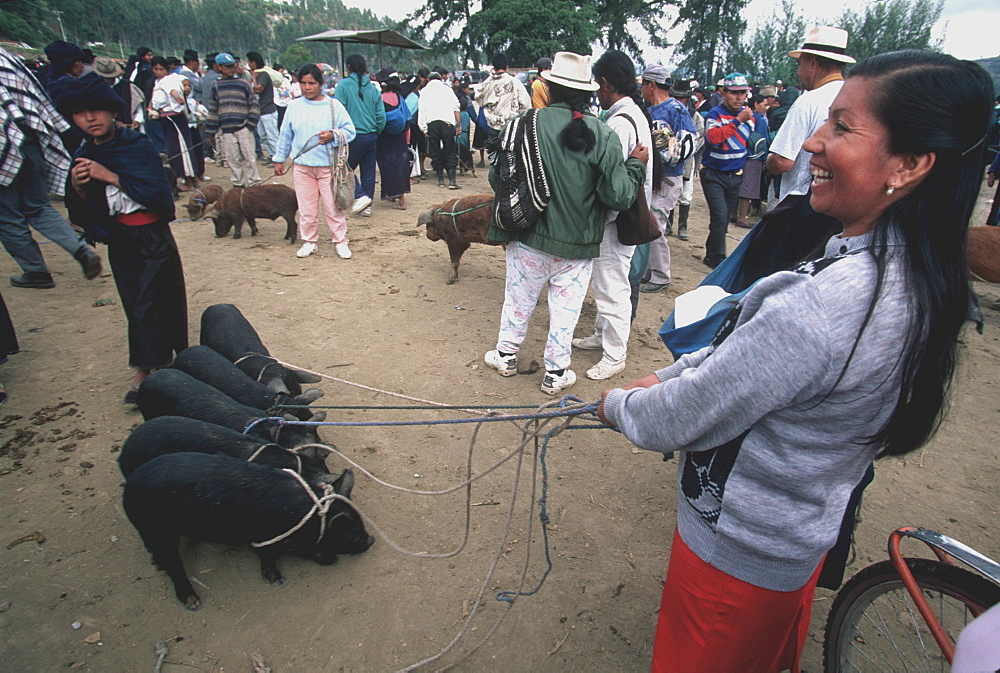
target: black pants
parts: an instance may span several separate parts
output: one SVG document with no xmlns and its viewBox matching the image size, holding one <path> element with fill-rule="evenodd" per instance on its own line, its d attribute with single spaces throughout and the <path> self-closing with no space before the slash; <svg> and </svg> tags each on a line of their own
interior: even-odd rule
<svg viewBox="0 0 1000 673">
<path fill-rule="evenodd" d="M 137 226 L 117 225 L 107 238 L 108 256 L 116 284 L 128 322 L 129 366 L 148 369 L 168 365 L 175 354 L 188 346 L 186 293 L 183 272 L 177 247 L 168 224 L 163 221 L 147 225 Z"/>
<path fill-rule="evenodd" d="M 437 120 L 429 123 L 427 132 L 428 146 L 428 153 L 431 159 L 431 168 L 435 171 L 456 169 L 458 163 L 455 130 L 456 132 L 456 125 Z"/>
<path fill-rule="evenodd" d="M 705 262 L 714 268 L 726 258 L 726 239 L 730 214 L 736 210 L 739 191 L 742 181 L 742 175 L 719 171 L 703 165 L 700 171 L 701 186 L 707 202 L 710 214 L 709 233 L 705 246 Z"/>
</svg>

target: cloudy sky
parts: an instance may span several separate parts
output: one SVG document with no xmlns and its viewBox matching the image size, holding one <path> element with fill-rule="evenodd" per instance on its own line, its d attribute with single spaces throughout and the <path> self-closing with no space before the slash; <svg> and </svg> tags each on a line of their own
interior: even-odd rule
<svg viewBox="0 0 1000 673">
<path fill-rule="evenodd" d="M 975 59 L 1000 55 L 1000 3 L 996 0 L 945 0 L 942 17 L 935 29 L 936 35 L 945 35 L 944 50 L 959 58 Z M 856 11 L 866 5 L 866 0 L 794 0 L 796 5 L 806 16 L 817 20 L 833 18 L 840 15 L 845 6 Z M 399 20 L 423 4 L 422 0 L 344 0 L 346 5 L 370 9 L 378 16 L 387 16 Z M 745 12 L 751 27 L 759 17 L 769 16 L 776 4 L 773 0 L 751 0 Z M 651 60 L 652 54 L 647 54 L 647 60 Z"/>
</svg>

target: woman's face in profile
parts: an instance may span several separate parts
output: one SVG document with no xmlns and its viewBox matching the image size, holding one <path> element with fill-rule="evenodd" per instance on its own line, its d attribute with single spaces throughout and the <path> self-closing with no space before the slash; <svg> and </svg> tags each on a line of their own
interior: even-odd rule
<svg viewBox="0 0 1000 673">
<path fill-rule="evenodd" d="M 895 171 L 901 165 L 901 158 L 890 151 L 888 130 L 875 115 L 869 103 L 875 92 L 875 84 L 865 78 L 855 77 L 847 80 L 831 106 L 828 119 L 803 145 L 803 149 L 813 154 L 810 162 L 812 198 L 811 205 L 816 210 L 840 219 L 845 227 L 844 234 L 850 236 L 865 233 L 891 201 L 886 191 L 893 183 Z"/>
<path fill-rule="evenodd" d="M 90 137 L 98 139 L 105 138 L 111 135 L 115 125 L 113 113 L 107 110 L 95 110 L 83 109 L 72 114 L 72 118 L 76 126 L 84 133 Z"/>
</svg>

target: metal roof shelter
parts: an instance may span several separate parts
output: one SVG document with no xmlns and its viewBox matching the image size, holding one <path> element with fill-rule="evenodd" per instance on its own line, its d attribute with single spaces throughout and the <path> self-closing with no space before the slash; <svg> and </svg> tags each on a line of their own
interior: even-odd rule
<svg viewBox="0 0 1000 673">
<path fill-rule="evenodd" d="M 334 29 L 312 35 L 298 38 L 297 41 L 315 41 L 340 42 L 340 56 L 341 74 L 344 73 L 345 62 L 344 43 L 354 43 L 378 45 L 378 52 L 379 68 L 382 67 L 382 46 L 410 49 L 429 49 L 424 46 L 395 31 L 387 29 L 365 30 L 340 30 Z"/>
</svg>

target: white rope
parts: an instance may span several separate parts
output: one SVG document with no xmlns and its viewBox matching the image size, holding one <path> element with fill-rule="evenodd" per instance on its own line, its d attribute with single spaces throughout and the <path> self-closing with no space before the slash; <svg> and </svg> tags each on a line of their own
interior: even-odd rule
<svg viewBox="0 0 1000 673">
<path fill-rule="evenodd" d="M 319 543 L 325 535 L 327 522 L 325 518 L 330 506 L 335 499 L 346 499 L 333 492 L 329 484 L 323 483 L 319 484 L 325 492 L 322 498 L 316 496 L 309 484 L 295 471 L 288 469 L 281 470 L 288 473 L 301 484 L 314 503 L 312 507 L 300 521 L 291 529 L 267 541 L 250 543 L 254 547 L 262 547 L 272 545 L 285 539 L 303 527 L 314 514 L 318 514 L 320 522 L 320 531 L 316 542 Z"/>
</svg>

